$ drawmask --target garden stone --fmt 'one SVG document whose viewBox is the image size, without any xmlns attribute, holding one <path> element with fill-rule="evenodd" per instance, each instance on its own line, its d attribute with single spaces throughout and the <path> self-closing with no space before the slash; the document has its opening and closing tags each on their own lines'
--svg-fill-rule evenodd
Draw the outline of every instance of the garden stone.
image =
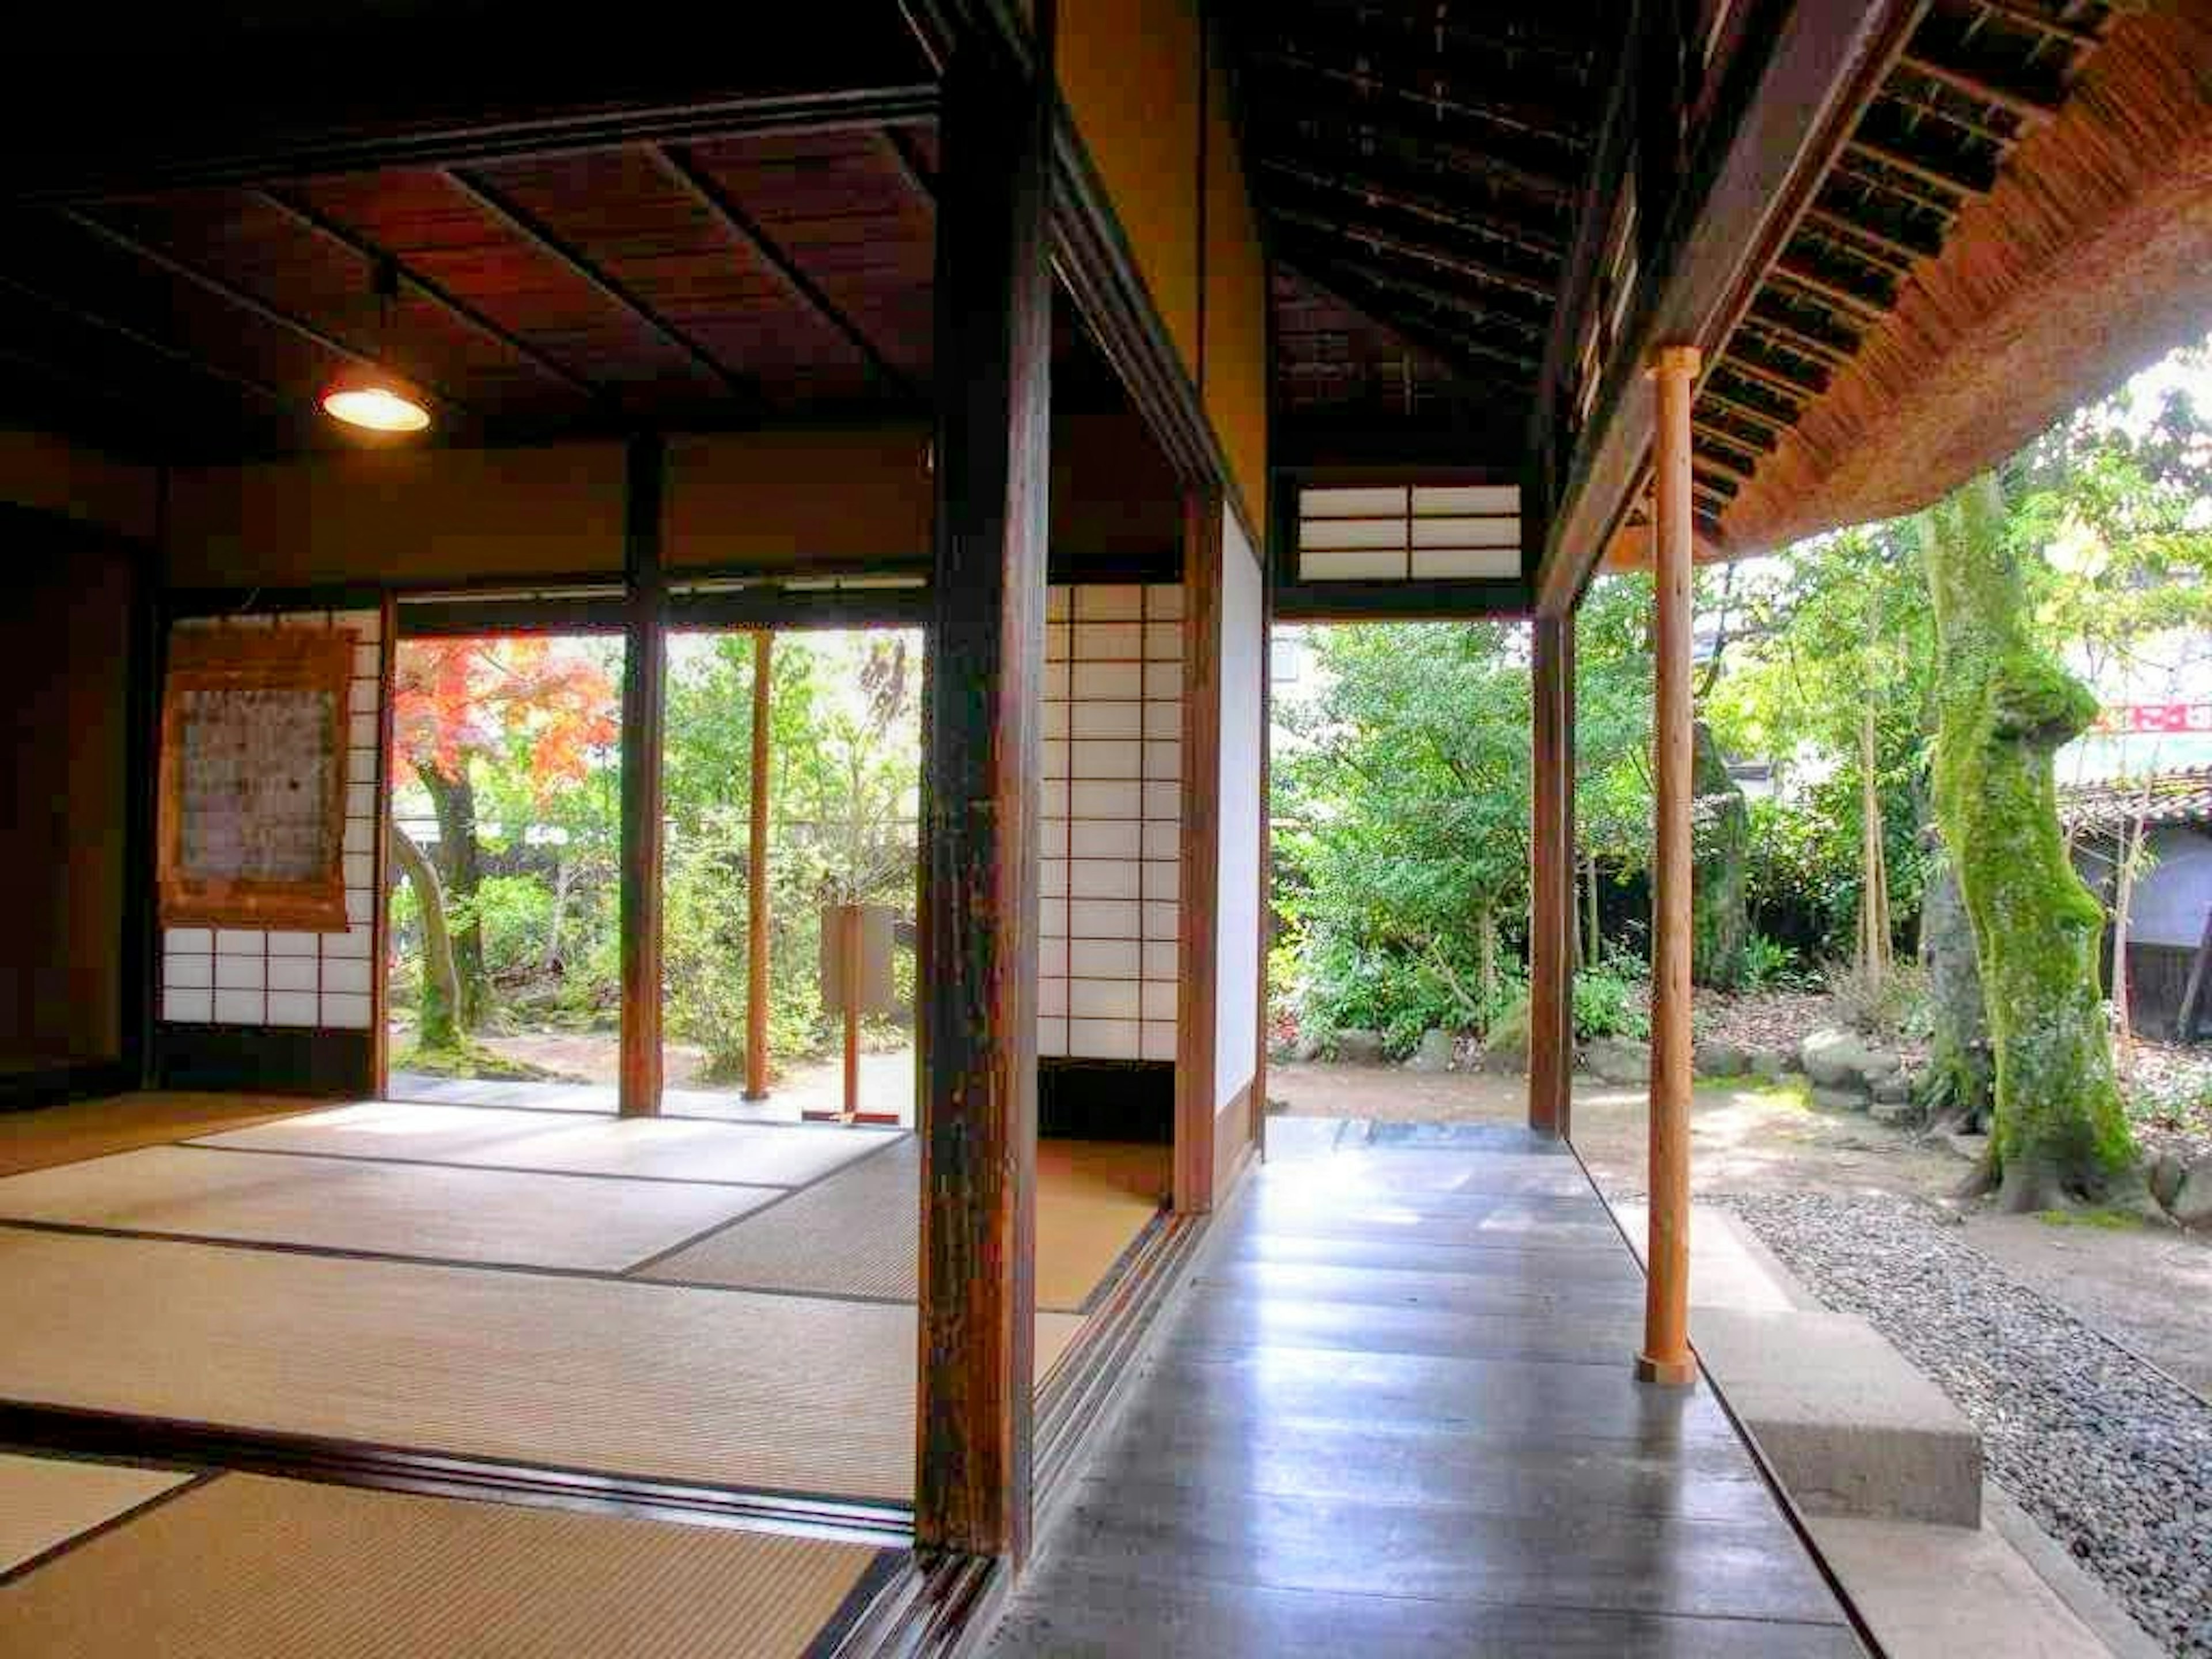
<svg viewBox="0 0 2212 1659">
<path fill-rule="evenodd" d="M 2182 1226 L 2192 1229 L 2212 1228 L 2212 1158 L 2205 1158 L 2190 1167 L 2169 1210 L 2173 1218 Z"/>
<path fill-rule="evenodd" d="M 2171 1211 L 2187 1176 L 2187 1168 L 2175 1154 L 2169 1151 L 2162 1152 L 2152 1160 L 2148 1170 L 2148 1184 L 2154 1197 L 2160 1205 Z"/>
<path fill-rule="evenodd" d="M 1693 1068 L 1699 1076 L 1719 1078 L 1742 1076 L 1750 1071 L 1750 1057 L 1744 1048 L 1736 1044 L 1717 1041 L 1698 1042 L 1693 1048 Z"/>
<path fill-rule="evenodd" d="M 1893 1127 L 1908 1127 L 1918 1121 L 1919 1114 L 1917 1107 L 1907 1097 L 1887 1100 L 1878 1096 L 1867 1109 L 1871 1118 L 1875 1121 Z"/>
<path fill-rule="evenodd" d="M 1900 1070 L 1878 1078 L 1870 1083 L 1869 1091 L 1873 1101 L 1880 1104 L 1891 1104 L 1909 1101 L 1913 1092 L 1911 1079 Z"/>
<path fill-rule="evenodd" d="M 1894 1052 L 1869 1048 L 1858 1068 L 1858 1077 L 1870 1090 L 1889 1079 L 1903 1078 L 1903 1060 Z"/>
<path fill-rule="evenodd" d="M 1436 1073 L 1449 1072 L 1451 1068 L 1454 1053 L 1453 1034 L 1441 1029 L 1433 1028 L 1424 1032 L 1414 1053 L 1406 1063 L 1407 1070 L 1421 1073 Z"/>
<path fill-rule="evenodd" d="M 1650 1077 L 1650 1049 L 1646 1043 L 1620 1038 L 1607 1037 L 1594 1039 L 1584 1047 L 1583 1058 L 1586 1066 L 1608 1085 L 1626 1086 L 1647 1083 Z"/>
<path fill-rule="evenodd" d="M 1334 1039 L 1334 1055 L 1340 1063 L 1373 1065 L 1381 1063 L 1383 1056 L 1384 1042 L 1381 1032 L 1352 1030 L 1338 1031 Z"/>
<path fill-rule="evenodd" d="M 1838 1028 L 1822 1028 L 1807 1035 L 1799 1048 L 1800 1066 L 1817 1086 L 1832 1089 L 1860 1079 L 1869 1056 L 1869 1048 L 1854 1032 Z"/>
<path fill-rule="evenodd" d="M 1842 1112 L 1859 1112 L 1866 1110 L 1869 1103 L 1865 1096 L 1856 1089 L 1816 1085 L 1809 1091 L 1814 1107 L 1826 1110 Z"/>
<path fill-rule="evenodd" d="M 1792 1057 L 1783 1053 L 1769 1050 L 1758 1050 L 1750 1054 L 1749 1067 L 1752 1073 L 1761 1079 L 1771 1082 L 1779 1082 L 1792 1069 Z"/>
</svg>

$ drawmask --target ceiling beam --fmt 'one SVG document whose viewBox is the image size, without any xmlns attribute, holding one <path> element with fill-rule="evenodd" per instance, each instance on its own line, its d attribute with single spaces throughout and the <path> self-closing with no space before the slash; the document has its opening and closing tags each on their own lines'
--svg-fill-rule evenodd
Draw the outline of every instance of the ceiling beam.
<svg viewBox="0 0 2212 1659">
<path fill-rule="evenodd" d="M 607 397 L 606 390 L 483 313 L 440 283 L 417 271 L 380 246 L 326 215 L 291 191 L 272 185 L 258 191 L 259 197 L 304 227 L 368 262 L 390 269 L 403 284 L 410 286 L 473 329 L 584 397 L 597 401 Z"/>
<path fill-rule="evenodd" d="M 106 222 L 82 209 L 64 207 L 54 210 L 60 218 L 130 255 L 142 260 L 246 313 L 327 353 L 366 368 L 399 374 L 414 381 L 446 409 L 467 417 L 475 415 L 466 400 L 385 356 L 361 348 L 312 322 L 273 304 L 154 245 Z"/>
<path fill-rule="evenodd" d="M 1332 33 L 1328 39 L 1308 38 L 1282 44 L 1284 30 L 1279 23 L 1269 30 L 1269 44 L 1254 46 L 1245 55 L 1249 61 L 1280 71 L 1327 80 L 1370 95 L 1380 94 L 1409 100 L 1435 112 L 1455 115 L 1496 131 L 1556 148 L 1571 158 L 1588 147 L 1579 132 L 1561 125 L 1561 109 L 1572 110 L 1575 103 L 1553 104 L 1499 96 L 1434 52 L 1416 56 L 1378 49 L 1371 39 Z"/>
<path fill-rule="evenodd" d="M 1683 186 L 1653 234 L 1619 347 L 1612 356 L 1548 526 L 1535 580 L 1540 613 L 1563 617 L 1577 600 L 1612 534 L 1635 497 L 1653 453 L 1656 411 L 1645 367 L 1660 344 L 1698 346 L 1711 362 L 1753 295 L 1767 263 L 1786 245 L 1797 211 L 1814 197 L 1831 159 L 1877 88 L 1921 10 L 1914 0 L 1796 0 L 1771 27 L 1744 40 L 1723 74 L 1701 150 L 1692 157 Z M 1798 402 L 1824 388 L 1793 388 Z"/>
<path fill-rule="evenodd" d="M 2102 43 L 2102 36 L 2087 26 L 2053 19 L 2023 0 L 1978 0 L 1978 3 L 1990 12 L 2029 31 L 2077 46 L 2093 46 Z"/>
<path fill-rule="evenodd" d="M 1900 275 L 1907 274 L 1923 259 L 1935 257 L 1941 251 L 1917 248 L 1845 214 L 1816 207 L 1807 211 L 1802 222 L 1822 235 L 1849 248 L 1856 256 L 1873 263 L 1883 263 Z"/>
<path fill-rule="evenodd" d="M 1863 130 L 1851 139 L 1851 148 L 1875 161 L 1913 177 L 1935 188 L 1972 198 L 1985 197 L 1994 186 L 1994 176 L 1976 173 L 1972 174 L 1949 165 L 1908 152 L 1893 143 L 1867 135 Z"/>
<path fill-rule="evenodd" d="M 1816 399 L 1827 390 L 1825 377 L 1816 381 L 1746 357 L 1733 343 L 1723 360 L 1724 366 L 1745 380 L 1753 381 L 1783 396 L 1803 401 Z"/>
<path fill-rule="evenodd" d="M 705 172 L 688 149 L 653 145 L 647 148 L 655 164 L 715 220 L 726 234 L 750 251 L 794 300 L 817 315 L 860 355 L 872 375 L 902 400 L 920 404 L 924 397 L 911 378 L 885 358 L 876 345 L 709 173 Z"/>
<path fill-rule="evenodd" d="M 651 307 L 640 295 L 596 264 L 537 216 L 480 176 L 461 168 L 447 168 L 442 175 L 479 208 L 685 356 L 733 395 L 757 404 L 764 401 L 756 386 Z"/>
<path fill-rule="evenodd" d="M 2018 141 L 2019 135 L 2005 130 L 1980 117 L 1915 91 L 1909 91 L 1894 77 L 1883 91 L 1884 100 L 1905 109 L 1909 121 L 1929 120 L 1941 122 L 1973 137 L 2007 150 Z"/>
<path fill-rule="evenodd" d="M 1352 257 L 1311 237 L 1299 236 L 1286 240 L 1282 246 L 1285 256 L 1300 263 L 1300 269 L 1322 268 L 1411 299 L 1480 328 L 1509 325 L 1521 338 L 1533 342 L 1540 337 L 1540 330 L 1485 309 L 1450 289 L 1441 288 L 1388 265 Z M 1525 358 L 1516 348 L 1494 339 L 1485 342 L 1519 362 Z"/>
<path fill-rule="evenodd" d="M 1813 334 L 1790 318 L 1778 313 L 1778 307 L 1762 304 L 1769 296 L 1763 291 L 1742 320 L 1741 326 L 1778 336 L 1787 349 L 1811 356 L 1832 367 L 1848 362 L 1854 354 L 1856 344 L 1848 345 Z"/>
<path fill-rule="evenodd" d="M 1956 218 L 1962 204 L 1944 190 L 1931 189 L 1915 175 L 1877 172 L 1873 159 L 1856 153 L 1854 149 L 1838 155 L 1834 165 L 1834 173 L 1869 189 L 1887 193 L 1918 209 L 1936 212 L 1948 222 Z"/>
<path fill-rule="evenodd" d="M 1790 430 L 1802 412 L 1794 408 L 1785 412 L 1747 401 L 1721 387 L 1718 375 L 1731 366 L 1724 356 L 1713 375 L 1709 375 L 1699 393 L 1700 401 L 1711 401 L 1718 408 L 1739 418 L 1753 421 L 1778 434 Z"/>
<path fill-rule="evenodd" d="M 1895 301 L 1846 286 L 1834 276 L 1813 267 L 1802 259 L 1786 252 L 1777 259 L 1771 273 L 1772 278 L 1798 289 L 1816 298 L 1850 312 L 1869 322 L 1878 322 L 1886 317 Z"/>
<path fill-rule="evenodd" d="M 1778 447 L 1776 436 L 1765 432 L 1754 437 L 1729 427 L 1719 425 L 1709 420 L 1692 419 L 1692 433 L 1732 447 L 1741 451 L 1756 453 L 1771 453 Z"/>
</svg>

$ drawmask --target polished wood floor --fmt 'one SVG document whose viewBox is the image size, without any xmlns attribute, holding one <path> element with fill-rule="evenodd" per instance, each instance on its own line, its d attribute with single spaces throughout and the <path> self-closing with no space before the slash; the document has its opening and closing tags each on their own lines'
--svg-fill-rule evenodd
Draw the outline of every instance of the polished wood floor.
<svg viewBox="0 0 2212 1659">
<path fill-rule="evenodd" d="M 1709 1390 L 1655 1390 L 1632 1380 L 1643 1285 L 1638 1268 L 1572 1157 L 1555 1144 L 1495 1127 L 1277 1125 L 1294 1133 L 1218 1225 L 1115 1425 L 1047 1536 L 989 1650 L 994 1655 L 1264 1655 L 1276 1659 L 1452 1654 L 1654 1655 L 1807 1659 L 1863 1652 L 1841 1610 Z"/>
</svg>

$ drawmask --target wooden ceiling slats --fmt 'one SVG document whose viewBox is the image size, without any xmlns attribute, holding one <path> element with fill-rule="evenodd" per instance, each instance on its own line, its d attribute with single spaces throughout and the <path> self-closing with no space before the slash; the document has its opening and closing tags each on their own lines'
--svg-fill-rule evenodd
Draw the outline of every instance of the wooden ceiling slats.
<svg viewBox="0 0 2212 1659">
<path fill-rule="evenodd" d="M 1423 181 L 1397 178 L 1386 170 L 1366 168 L 1356 176 L 1331 169 L 1330 163 L 1272 152 L 1260 158 L 1258 169 L 1316 191 L 1342 195 L 1410 217 L 1431 222 L 1447 232 L 1513 249 L 1535 267 L 1514 267 L 1516 273 L 1528 271 L 1549 299 L 1556 289 L 1559 265 L 1567 254 L 1564 239 L 1542 229 L 1493 213 L 1476 212 L 1435 193 Z"/>
<path fill-rule="evenodd" d="M 738 402 L 757 407 L 765 402 L 757 386 L 649 306 L 629 287 L 600 267 L 485 172 L 462 168 L 442 169 L 442 176 L 487 216 L 498 222 L 548 259 L 669 344 Z"/>
<path fill-rule="evenodd" d="M 1502 270 L 1460 249 L 1379 224 L 1367 218 L 1291 205 L 1279 198 L 1273 215 L 1280 223 L 1413 264 L 1464 279 L 1472 287 L 1466 301 L 1504 319 L 1520 321 L 1540 334 L 1547 321 L 1553 290 L 1529 278 Z"/>
<path fill-rule="evenodd" d="M 2026 127 L 2046 125 L 2057 115 L 2056 103 L 2045 95 L 2016 88 L 1925 51 L 1909 50 L 1899 61 L 1902 67 L 1983 103 L 2005 110 Z"/>
<path fill-rule="evenodd" d="M 1417 58 L 1374 43 L 1371 37 L 1340 33 L 1322 38 L 1292 26 L 1278 34 L 1279 43 L 1253 53 L 1249 61 L 1297 78 L 1319 79 L 1367 94 L 1407 100 L 1437 114 L 1455 116 L 1484 131 L 1468 135 L 1488 144 L 1506 134 L 1508 143 L 1529 143 L 1529 155 L 1570 161 L 1587 149 L 1587 138 L 1562 116 L 1572 103 L 1532 101 L 1504 91 L 1494 68 L 1475 54 L 1425 52 Z"/>
<path fill-rule="evenodd" d="M 1431 111 L 1425 121 L 1419 100 L 1387 103 L 1318 91 L 1289 94 L 1255 88 L 1247 106 L 1260 155 L 1275 148 L 1275 134 L 1285 130 L 1298 136 L 1297 142 L 1357 173 L 1364 159 L 1380 153 L 1405 166 L 1427 165 L 1451 169 L 1467 182 L 1519 200 L 1528 210 L 1558 218 L 1563 228 L 1574 207 L 1581 182 L 1579 175 L 1557 167 L 1532 165 L 1525 159 L 1499 150 Z"/>
</svg>

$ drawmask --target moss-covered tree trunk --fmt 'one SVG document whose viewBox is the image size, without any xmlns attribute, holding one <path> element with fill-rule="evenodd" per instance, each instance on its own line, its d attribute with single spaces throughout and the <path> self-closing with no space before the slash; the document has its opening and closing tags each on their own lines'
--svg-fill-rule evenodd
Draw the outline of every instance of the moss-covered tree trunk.
<svg viewBox="0 0 2212 1659">
<path fill-rule="evenodd" d="M 1954 862 L 1938 841 L 1927 876 L 1921 916 L 1922 958 L 1928 973 L 1931 1019 L 1929 1065 L 1919 1096 L 1933 1123 L 1971 1131 L 1989 1121 L 1993 1104 L 1993 1066 L 1973 931 Z"/>
<path fill-rule="evenodd" d="M 1995 1059 L 1994 1121 L 1984 1182 L 1996 1188 L 2002 1208 L 2016 1211 L 2140 1195 L 2136 1158 L 2117 1089 L 2096 963 L 2104 913 L 2067 860 L 2055 805 L 2051 755 L 2094 717 L 2092 696 L 2030 639 L 2026 592 L 1996 478 L 1984 475 L 1930 510 L 1923 522 L 1923 541 L 1937 629 L 1935 804 L 1973 928 Z"/>
<path fill-rule="evenodd" d="M 459 1038 L 455 1019 L 458 978 L 442 889 L 433 865 L 396 820 L 390 824 L 391 845 L 398 870 L 412 884 L 423 936 L 418 1014 L 417 1045 L 425 1049 L 450 1050 L 459 1048 Z"/>
<path fill-rule="evenodd" d="M 1718 989 L 1735 989 L 1743 980 L 1748 927 L 1746 889 L 1746 871 L 1749 839 L 1749 815 L 1743 793 L 1729 772 L 1724 757 L 1708 725 L 1700 720 L 1693 727 L 1692 773 L 1694 851 L 1692 898 L 1692 981 L 1698 985 Z"/>
</svg>

